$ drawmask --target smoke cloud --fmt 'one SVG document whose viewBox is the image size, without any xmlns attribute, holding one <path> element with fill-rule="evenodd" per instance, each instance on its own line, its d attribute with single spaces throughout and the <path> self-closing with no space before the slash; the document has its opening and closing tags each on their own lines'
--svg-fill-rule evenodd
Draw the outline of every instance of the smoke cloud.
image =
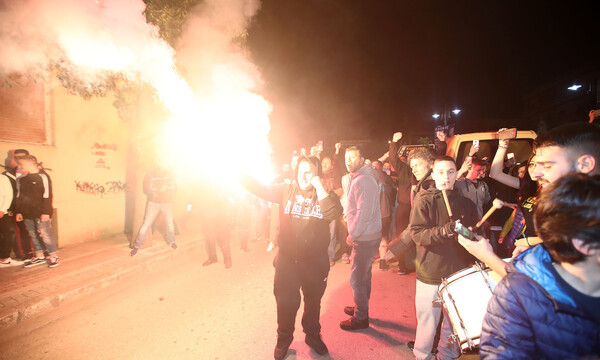
<svg viewBox="0 0 600 360">
<path fill-rule="evenodd" d="M 244 47 L 244 36 L 252 18 L 261 6 L 257 0 L 205 0 L 193 9 L 186 20 L 184 31 L 177 44 L 177 52 L 160 37 L 156 27 L 147 23 L 144 14 L 145 4 L 140 0 L 0 0 L 0 48 L 4 49 L 0 62 L 0 74 L 14 72 L 44 74 L 52 63 L 72 64 L 70 71 L 82 81 L 92 83 L 106 71 L 124 73 L 130 80 L 148 82 L 155 90 L 160 99 L 174 115 L 164 132 L 163 146 L 170 147 L 163 153 L 188 154 L 210 151 L 219 142 L 243 141 L 248 148 L 261 155 L 266 168 L 271 149 L 267 139 L 270 126 L 269 117 L 271 105 L 258 95 L 262 82 L 259 71 L 251 61 Z M 194 134 L 203 134 L 204 138 L 186 138 Z"/>
</svg>

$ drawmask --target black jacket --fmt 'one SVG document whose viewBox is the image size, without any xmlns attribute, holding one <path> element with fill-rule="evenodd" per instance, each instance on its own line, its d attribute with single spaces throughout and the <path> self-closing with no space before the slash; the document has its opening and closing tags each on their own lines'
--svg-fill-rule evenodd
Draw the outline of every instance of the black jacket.
<svg viewBox="0 0 600 360">
<path fill-rule="evenodd" d="M 258 196 L 271 202 L 280 204 L 279 211 L 280 229 L 278 242 L 279 252 L 292 259 L 302 260 L 321 255 L 326 257 L 329 243 L 329 223 L 341 216 L 343 210 L 338 197 L 334 192 L 329 192 L 329 196 L 319 201 L 315 189 L 301 190 L 297 184 L 281 184 L 268 186 L 261 184 L 250 178 L 245 178 L 243 182 L 244 187 Z"/>
<path fill-rule="evenodd" d="M 433 285 L 440 284 L 442 279 L 468 266 L 475 259 L 458 243 L 456 235 L 448 237 L 441 231 L 442 227 L 451 221 L 443 199 L 442 191 L 434 187 L 420 192 L 417 197 L 411 213 L 410 227 L 410 235 L 417 246 L 416 266 L 417 272 L 417 279 L 422 282 Z M 464 226 L 472 226 L 477 222 L 475 205 L 469 200 L 460 196 L 452 190 L 447 192 L 454 219 L 459 219 Z"/>
<path fill-rule="evenodd" d="M 17 179 L 17 195 L 15 203 L 15 212 L 22 215 L 24 219 L 34 219 L 39 218 L 43 215 L 52 215 L 52 188 L 50 178 L 47 174 L 40 172 L 41 173 L 27 174 Z"/>
</svg>

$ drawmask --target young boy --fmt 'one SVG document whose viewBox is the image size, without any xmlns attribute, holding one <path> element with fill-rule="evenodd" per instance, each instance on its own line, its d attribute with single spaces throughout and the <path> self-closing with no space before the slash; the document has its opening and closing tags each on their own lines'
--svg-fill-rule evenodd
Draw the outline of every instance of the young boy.
<svg viewBox="0 0 600 360">
<path fill-rule="evenodd" d="M 411 213 L 410 234 L 417 246 L 416 269 L 417 275 L 415 300 L 417 319 L 417 329 L 413 352 L 417 360 L 435 357 L 435 338 L 439 336 L 438 352 L 437 358 L 446 359 L 459 357 L 458 346 L 448 341 L 448 337 L 452 332 L 451 324 L 442 314 L 442 307 L 431 303 L 438 298 L 438 288 L 444 278 L 468 266 L 474 260 L 458 242 L 454 231 L 457 219 L 466 227 L 476 224 L 476 207 L 469 199 L 459 196 L 454 189 L 457 173 L 455 161 L 452 157 L 445 156 L 435 159 L 431 176 L 436 186 L 421 191 Z M 452 215 L 451 219 L 443 195 L 442 191 L 446 192 Z"/>
<path fill-rule="evenodd" d="M 57 246 L 52 234 L 51 224 L 52 204 L 52 192 L 50 180 L 47 174 L 40 172 L 37 159 L 33 156 L 29 155 L 21 158 L 18 161 L 20 168 L 27 174 L 17 179 L 16 216 L 16 221 L 23 221 L 33 241 L 35 256 L 25 262 L 25 267 L 30 267 L 40 265 L 47 262 L 49 267 L 55 267 L 59 265 L 57 254 Z M 47 260 L 44 256 L 40 238 L 43 242 L 49 254 Z"/>
</svg>

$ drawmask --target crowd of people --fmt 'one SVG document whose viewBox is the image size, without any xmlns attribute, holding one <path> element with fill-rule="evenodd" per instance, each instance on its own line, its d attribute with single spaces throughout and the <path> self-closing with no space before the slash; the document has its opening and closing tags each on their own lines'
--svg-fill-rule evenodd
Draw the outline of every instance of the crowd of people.
<svg viewBox="0 0 600 360">
<path fill-rule="evenodd" d="M 444 136 L 436 148 L 418 147 L 406 155 L 400 153 L 402 133 L 395 133 L 386 157 L 369 161 L 355 145 L 345 148 L 346 175 L 333 165 L 338 163 L 342 144 L 336 144 L 333 156 L 322 156 L 317 146 L 308 153 L 294 154 L 289 168 L 297 171 L 284 184 L 257 189 L 257 184 L 245 186 L 257 195 L 281 204 L 282 234 L 277 241 L 279 248 L 275 268 L 275 292 L 278 314 L 278 338 L 274 353 L 274 359 L 284 359 L 292 340 L 294 318 L 300 304 L 300 289 L 304 295 L 305 306 L 302 324 L 308 345 L 320 355 L 328 352 L 320 333 L 318 309 L 326 284 L 328 270 L 324 264 L 327 257 L 331 268 L 340 259 L 352 263 L 349 283 L 353 291 L 354 304 L 344 307 L 343 312 L 351 317 L 340 322 L 341 329 L 352 331 L 368 328 L 372 264 L 379 256 L 379 270 L 386 271 L 390 262 L 398 262 L 399 274 L 406 274 L 413 263 L 416 273 L 416 301 L 417 329 L 415 339 L 407 344 L 417 359 L 447 359 L 460 357 L 461 345 L 449 339 L 455 331 L 446 310 L 438 304 L 440 286 L 452 275 L 476 263 L 487 266 L 501 278 L 483 320 L 479 346 L 481 358 L 562 358 L 597 358 L 600 354 L 600 321 L 597 310 L 600 304 L 600 246 L 598 240 L 600 217 L 597 205 L 600 200 L 600 165 L 600 126 L 582 122 L 567 124 L 541 134 L 534 141 L 531 157 L 524 163 L 511 162 L 506 155 L 511 145 L 510 139 L 500 139 L 493 159 L 478 156 L 479 147 L 475 142 L 459 168 L 455 159 L 445 155 Z M 498 198 L 507 212 L 490 218 Z M 471 236 L 459 232 L 461 226 L 472 230 Z M 316 290 L 312 287 L 317 279 L 326 279 Z"/>
<path fill-rule="evenodd" d="M 451 340 L 455 325 L 439 302 L 440 288 L 454 274 L 478 262 L 500 276 L 482 322 L 478 348 L 482 359 L 545 358 L 598 358 L 600 354 L 600 212 L 600 127 L 591 121 L 566 124 L 543 133 L 534 140 L 531 156 L 521 164 L 507 159 L 512 140 L 499 138 L 494 158 L 480 157 L 478 141 L 472 144 L 464 160 L 446 156 L 445 136 L 440 134 L 436 147 L 420 146 L 404 154 L 402 132 L 394 133 L 388 153 L 378 159 L 366 159 L 360 147 L 335 144 L 331 155 L 324 153 L 321 145 L 294 154 L 274 184 L 266 185 L 246 175 L 241 181 L 251 200 L 238 207 L 218 189 L 206 188 L 200 196 L 211 210 L 203 212 L 202 226 L 207 255 L 204 267 L 217 262 L 216 244 L 220 247 L 226 269 L 231 267 L 231 230 L 242 233 L 240 247 L 246 251 L 249 236 L 268 238 L 276 246 L 274 288 L 277 311 L 277 339 L 273 358 L 284 359 L 293 340 L 297 311 L 304 300 L 302 323 L 306 344 L 320 355 L 329 353 L 321 333 L 320 310 L 330 268 L 339 262 L 350 264 L 350 284 L 354 303 L 339 309 L 349 316 L 338 325 L 346 332 L 368 328 L 373 262 L 384 272 L 397 262 L 399 276 L 416 271 L 415 303 L 417 322 L 415 339 L 407 344 L 417 359 L 448 359 L 460 357 L 461 345 Z M 50 226 L 52 191 L 50 177 L 25 149 L 13 151 L 9 166 L 0 178 L 1 266 L 47 264 L 50 268 L 58 265 L 57 249 Z M 156 166 L 144 178 L 144 191 L 148 198 L 145 216 L 130 253 L 135 257 L 160 213 L 163 218 L 165 240 L 175 250 L 177 227 L 172 215 L 176 183 L 166 170 Z M 499 198 L 504 211 L 489 217 Z M 26 262 L 11 260 L 11 251 Z M 249 219 L 259 213 L 257 222 Z"/>
</svg>

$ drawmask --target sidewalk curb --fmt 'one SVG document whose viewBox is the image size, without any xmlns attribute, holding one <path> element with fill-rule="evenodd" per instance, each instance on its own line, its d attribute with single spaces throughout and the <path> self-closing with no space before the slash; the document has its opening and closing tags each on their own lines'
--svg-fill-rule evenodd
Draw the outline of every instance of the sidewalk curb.
<svg viewBox="0 0 600 360">
<path fill-rule="evenodd" d="M 180 252 L 182 256 L 200 246 L 198 241 L 191 241 L 179 246 L 184 248 L 177 252 L 167 247 L 156 250 L 152 249 L 142 256 L 143 261 L 133 264 L 126 262 L 131 261 L 131 257 L 118 258 L 114 261 L 117 271 L 109 274 L 102 274 L 95 279 L 72 287 L 51 291 L 47 294 L 38 296 L 29 301 L 11 307 L 0 312 L 0 329 L 6 329 L 23 321 L 60 306 L 63 302 L 92 294 L 113 284 L 123 279 L 129 278 L 135 275 L 148 272 L 154 270 L 159 262 L 175 256 Z"/>
</svg>

